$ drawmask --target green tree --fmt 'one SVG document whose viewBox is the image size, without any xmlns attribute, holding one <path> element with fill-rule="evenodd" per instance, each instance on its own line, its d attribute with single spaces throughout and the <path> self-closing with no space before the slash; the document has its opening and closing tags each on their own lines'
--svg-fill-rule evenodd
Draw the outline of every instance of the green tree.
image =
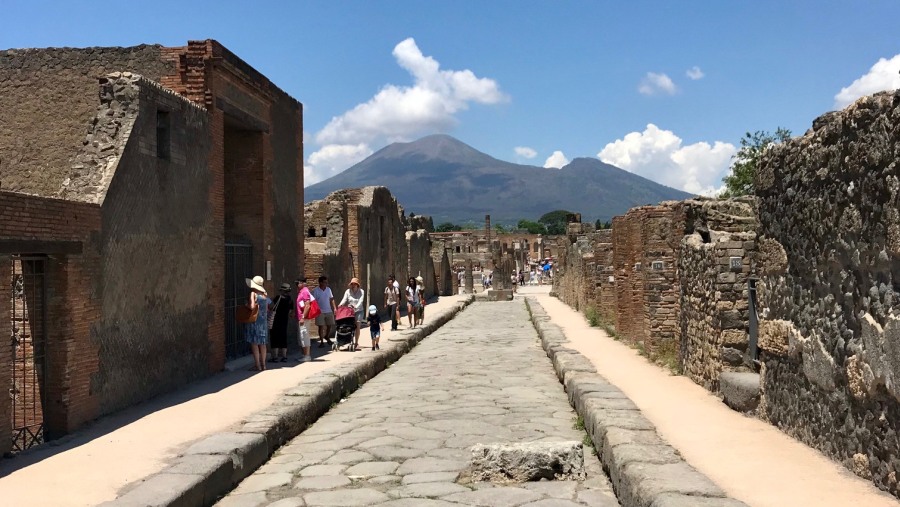
<svg viewBox="0 0 900 507">
<path fill-rule="evenodd" d="M 599 219 L 598 218 L 595 222 L 595 230 L 611 229 L 612 226 L 611 221 L 608 221 L 604 222 Z"/>
<path fill-rule="evenodd" d="M 725 188 L 720 197 L 726 198 L 754 194 L 754 182 L 760 157 L 770 145 L 787 141 L 791 135 L 790 130 L 779 127 L 774 134 L 765 131 L 747 132 L 740 142 L 741 148 L 732 158 L 733 162 L 729 174 L 723 178 Z"/>
<path fill-rule="evenodd" d="M 517 228 L 522 230 L 526 230 L 530 234 L 546 234 L 546 229 L 544 225 L 538 222 L 523 219 L 518 221 Z"/>
<path fill-rule="evenodd" d="M 458 231 L 462 230 L 461 226 L 454 224 L 450 222 L 444 222 L 435 227 L 435 232 L 451 232 Z"/>
<path fill-rule="evenodd" d="M 546 227 L 546 233 L 550 235 L 561 235 L 566 233 L 566 216 L 573 213 L 565 210 L 555 210 L 542 215 L 537 221 Z"/>
<path fill-rule="evenodd" d="M 494 226 L 494 230 L 498 233 L 502 233 L 500 234 L 507 232 L 507 231 L 506 227 L 499 223 L 495 223 Z"/>
</svg>

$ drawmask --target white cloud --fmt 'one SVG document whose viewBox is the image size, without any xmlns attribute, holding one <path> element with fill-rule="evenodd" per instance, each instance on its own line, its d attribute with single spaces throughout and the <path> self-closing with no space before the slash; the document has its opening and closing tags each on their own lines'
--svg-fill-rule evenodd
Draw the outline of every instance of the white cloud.
<svg viewBox="0 0 900 507">
<path fill-rule="evenodd" d="M 852 103 L 860 97 L 882 91 L 900 88 L 900 53 L 889 59 L 881 58 L 870 68 L 869 72 L 854 81 L 849 86 L 845 87 L 834 97 L 836 109 L 842 109 Z"/>
<path fill-rule="evenodd" d="M 686 71 L 686 75 L 692 80 L 697 80 L 701 79 L 706 76 L 698 66 L 694 66 Z"/>
<path fill-rule="evenodd" d="M 557 150 L 549 157 L 546 160 L 543 167 L 546 168 L 554 168 L 558 169 L 563 167 L 568 164 L 569 164 L 569 160 L 565 156 L 562 151 Z"/>
<path fill-rule="evenodd" d="M 524 158 L 529 159 L 535 158 L 537 156 L 537 152 L 533 149 L 529 147 L 515 147 L 514 150 L 517 155 Z"/>
<path fill-rule="evenodd" d="M 682 140 L 671 131 L 659 129 L 656 125 L 648 124 L 644 132 L 631 132 L 620 139 L 606 145 L 597 155 L 603 161 L 665 185 L 694 194 L 713 195 L 721 186 L 721 180 L 730 166 L 731 157 L 737 152 L 733 144 L 716 141 L 711 145 L 703 141 L 682 147 Z"/>
<path fill-rule="evenodd" d="M 365 143 L 360 143 L 355 145 L 341 145 L 335 144 L 327 145 L 310 155 L 304 168 L 304 186 L 311 185 L 335 175 L 367 157 L 373 153 L 372 149 Z"/>
<path fill-rule="evenodd" d="M 441 70 L 439 62 L 429 56 L 424 56 L 411 37 L 394 46 L 393 55 L 399 65 L 410 73 L 414 83 L 410 86 L 387 84 L 369 100 L 332 119 L 314 138 L 321 148 L 307 159 L 308 170 L 315 177 L 335 174 L 349 167 L 337 162 L 351 160 L 352 156 L 340 158 L 337 153 L 362 153 L 361 145 L 370 153 L 372 145 L 411 140 L 426 134 L 446 131 L 456 124 L 456 113 L 468 109 L 470 103 L 495 104 L 509 100 L 493 79 L 477 77 L 471 70 Z M 333 165 L 319 165 L 327 162 Z"/>
<path fill-rule="evenodd" d="M 676 93 L 677 88 L 672 80 L 665 74 L 658 74 L 649 71 L 639 85 L 638 90 L 641 94 L 648 95 L 653 95 L 662 93 L 672 95 Z"/>
</svg>

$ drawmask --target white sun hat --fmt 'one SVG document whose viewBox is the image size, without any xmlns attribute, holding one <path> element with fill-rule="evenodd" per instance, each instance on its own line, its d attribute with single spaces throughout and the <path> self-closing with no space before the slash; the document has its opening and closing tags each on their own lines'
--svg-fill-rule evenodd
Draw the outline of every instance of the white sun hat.
<svg viewBox="0 0 900 507">
<path fill-rule="evenodd" d="M 371 314 L 373 315 L 377 313 L 377 307 L 374 305 L 370 305 L 368 309 L 369 314 Z"/>
<path fill-rule="evenodd" d="M 261 276 L 256 276 L 252 279 L 245 279 L 247 284 L 250 288 L 258 291 L 264 294 L 268 294 L 266 290 L 263 286 L 264 280 Z"/>
</svg>

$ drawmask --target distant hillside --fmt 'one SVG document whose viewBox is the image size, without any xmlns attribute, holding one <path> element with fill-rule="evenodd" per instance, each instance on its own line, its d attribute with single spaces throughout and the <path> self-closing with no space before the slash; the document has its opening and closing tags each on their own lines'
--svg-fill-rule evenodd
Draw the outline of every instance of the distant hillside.
<svg viewBox="0 0 900 507">
<path fill-rule="evenodd" d="M 490 214 L 494 223 L 511 224 L 522 218 L 535 220 L 546 212 L 563 209 L 581 213 L 584 220 L 608 220 L 627 211 L 631 207 L 691 197 L 687 193 L 664 186 L 593 158 L 578 158 L 559 170 L 511 163 L 495 159 L 448 135 L 431 135 L 410 143 L 394 143 L 382 149 L 342 173 L 306 188 L 304 197 L 307 202 L 322 198 L 336 189 L 378 185 L 387 186 L 406 210 L 419 214 L 432 215 L 436 224 L 444 222 L 464 223 L 470 221 L 480 225 L 486 214 Z"/>
</svg>

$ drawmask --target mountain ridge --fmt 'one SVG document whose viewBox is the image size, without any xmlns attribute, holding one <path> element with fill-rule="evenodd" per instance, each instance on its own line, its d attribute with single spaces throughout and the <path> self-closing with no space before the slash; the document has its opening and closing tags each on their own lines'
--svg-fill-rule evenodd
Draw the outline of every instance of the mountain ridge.
<svg viewBox="0 0 900 507">
<path fill-rule="evenodd" d="M 431 215 L 435 222 L 478 223 L 489 213 L 494 223 L 514 224 L 520 219 L 535 220 L 546 212 L 563 209 L 581 213 L 584 220 L 608 220 L 627 211 L 631 207 L 687 198 L 691 195 L 665 186 L 593 158 L 578 157 L 559 170 L 498 160 L 446 134 L 435 134 L 407 143 L 394 143 L 383 148 L 343 172 L 304 189 L 306 201 L 321 199 L 334 190 L 374 185 L 387 186 L 404 208 L 417 214 Z"/>
</svg>

